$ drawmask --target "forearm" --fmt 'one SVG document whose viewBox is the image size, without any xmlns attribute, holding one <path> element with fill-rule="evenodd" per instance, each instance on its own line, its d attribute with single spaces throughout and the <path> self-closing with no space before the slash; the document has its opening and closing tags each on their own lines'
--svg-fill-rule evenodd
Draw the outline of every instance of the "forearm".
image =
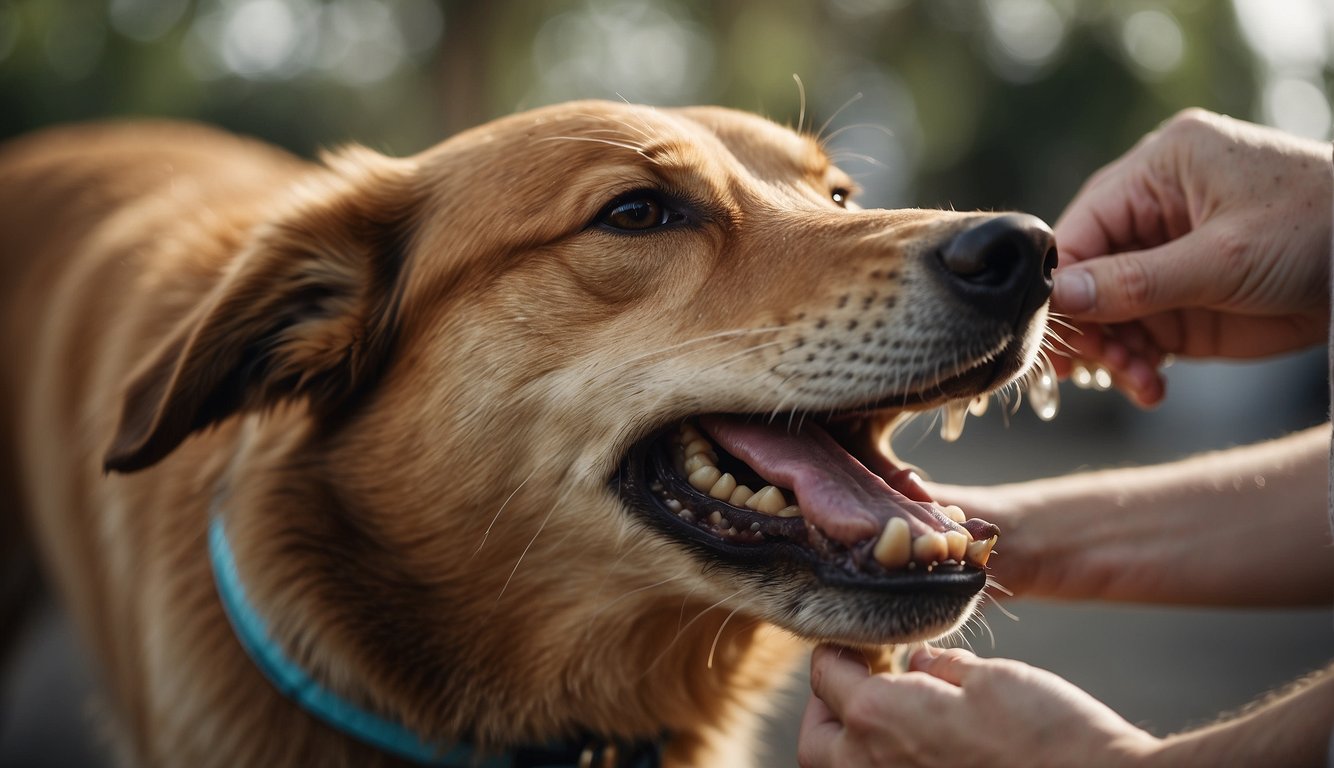
<svg viewBox="0 0 1334 768">
<path fill-rule="evenodd" d="M 1334 550 L 1327 515 L 1329 428 L 1328 424 L 1278 440 L 1156 466 L 1081 474 L 998 489 L 1000 498 L 1012 499 L 1020 511 L 1004 525 L 995 565 L 1002 574 L 1007 564 L 1028 569 L 1018 581 L 1032 596 L 1201 605 L 1315 605 L 1334 600 Z"/>
<path fill-rule="evenodd" d="M 1178 766 L 1263 765 L 1302 766 L 1324 766 L 1329 755 L 1331 731 L 1334 726 L 1334 666 L 1315 674 L 1239 717 L 1215 725 L 1162 740 L 1145 761 L 1145 765 Z"/>
</svg>

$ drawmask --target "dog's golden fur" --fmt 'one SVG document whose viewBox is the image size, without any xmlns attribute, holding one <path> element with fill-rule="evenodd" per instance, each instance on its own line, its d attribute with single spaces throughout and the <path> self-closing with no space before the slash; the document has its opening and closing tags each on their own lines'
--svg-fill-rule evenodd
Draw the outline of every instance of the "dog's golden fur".
<svg viewBox="0 0 1334 768">
<path fill-rule="evenodd" d="M 23 512 L 42 559 L 96 656 L 125 759 L 137 765 L 388 765 L 394 761 L 314 721 L 270 687 L 238 645 L 217 600 L 204 543 L 210 512 L 223 513 L 249 593 L 285 648 L 331 688 L 430 737 L 502 746 L 589 731 L 633 738 L 668 732 L 670 765 L 743 765 L 762 699 L 783 677 L 800 646 L 772 623 L 778 609 L 628 515 L 608 483 L 622 454 L 649 430 L 692 413 L 832 408 L 878 383 L 851 377 L 836 390 L 815 371 L 840 371 L 848 351 L 872 344 L 867 308 L 917 346 L 892 375 L 923 385 L 962 355 L 946 336 L 957 314 L 926 301 L 915 263 L 928 241 L 957 230 L 970 216 L 934 211 L 846 211 L 831 201 L 831 189 L 852 186 L 812 139 L 726 109 L 660 110 L 581 102 L 527 113 L 477 128 L 407 160 L 347 148 L 315 166 L 263 145 L 203 128 L 165 123 L 60 128 L 12 143 L 0 151 L 0 306 L 4 307 L 0 381 L 0 507 Z M 699 225 L 634 237 L 589 225 L 611 198 L 644 186 L 665 189 L 698 207 Z"/>
</svg>

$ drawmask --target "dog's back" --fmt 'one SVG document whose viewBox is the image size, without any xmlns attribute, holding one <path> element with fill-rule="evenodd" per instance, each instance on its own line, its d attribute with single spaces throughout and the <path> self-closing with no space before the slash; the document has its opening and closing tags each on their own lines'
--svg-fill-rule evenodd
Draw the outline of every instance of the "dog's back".
<svg viewBox="0 0 1334 768">
<path fill-rule="evenodd" d="M 147 521 L 107 497 L 126 489 L 125 481 L 102 478 L 101 455 L 119 412 L 123 383 L 129 372 L 200 299 L 224 264 L 226 252 L 219 248 L 249 215 L 237 205 L 262 211 L 264 199 L 288 183 L 298 160 L 270 148 L 203 127 L 163 122 L 90 125 L 50 130 L 0 146 L 0 558 L 5 564 L 0 585 L 0 654 L 7 650 L 34 591 L 33 546 L 41 547 L 65 598 L 98 652 L 126 646 L 126 638 L 112 638 L 107 615 L 136 615 L 136 591 L 117 570 L 139 566 L 98 555 L 124 548 L 109 546 L 104 536 L 122 537 L 148 550 L 154 547 Z M 135 299 L 145 281 L 162 280 L 151 292 L 160 296 L 150 313 Z M 197 238 L 198 248 L 154 247 L 167 239 Z M 121 669 L 126 659 L 101 659 L 106 669 Z"/>
</svg>

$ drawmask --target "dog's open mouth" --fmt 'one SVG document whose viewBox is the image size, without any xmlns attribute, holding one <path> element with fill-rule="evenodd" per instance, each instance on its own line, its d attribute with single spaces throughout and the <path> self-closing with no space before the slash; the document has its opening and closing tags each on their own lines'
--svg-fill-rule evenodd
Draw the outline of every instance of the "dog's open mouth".
<svg viewBox="0 0 1334 768">
<path fill-rule="evenodd" d="M 1000 530 L 982 519 L 966 520 L 960 508 L 937 505 L 928 497 L 909 468 L 899 467 L 873 447 L 868 428 L 853 421 L 803 422 L 799 427 L 761 417 L 704 415 L 664 429 L 635 445 L 624 460 L 618 477 L 623 500 L 665 531 L 719 558 L 755 566 L 771 560 L 807 564 L 821 581 L 834 585 L 895 591 L 939 590 L 973 594 L 985 584 L 985 567 Z"/>
</svg>

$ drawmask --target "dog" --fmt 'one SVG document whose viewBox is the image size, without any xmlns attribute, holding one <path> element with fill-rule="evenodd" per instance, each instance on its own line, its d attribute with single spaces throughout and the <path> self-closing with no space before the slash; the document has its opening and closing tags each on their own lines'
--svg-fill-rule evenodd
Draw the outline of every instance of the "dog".
<svg viewBox="0 0 1334 768">
<path fill-rule="evenodd" d="M 0 150 L 0 281 L 5 309 L 0 397 L 0 505 L 68 606 L 98 665 L 117 752 L 125 764 L 154 766 L 321 765 L 747 765 L 763 703 L 810 640 L 872 647 L 929 640 L 958 628 L 979 600 L 996 527 L 932 502 L 910 469 L 888 453 L 884 432 L 900 414 L 970 401 L 1015 381 L 1033 364 L 1044 330 L 1056 250 L 1047 225 L 1026 215 L 857 208 L 854 182 L 831 162 L 816 138 L 725 108 L 659 109 L 583 101 L 513 115 L 467 131 L 413 157 L 392 159 L 354 145 L 313 164 L 257 142 L 196 125 L 131 122 L 59 128 L 15 140 Z"/>
</svg>

